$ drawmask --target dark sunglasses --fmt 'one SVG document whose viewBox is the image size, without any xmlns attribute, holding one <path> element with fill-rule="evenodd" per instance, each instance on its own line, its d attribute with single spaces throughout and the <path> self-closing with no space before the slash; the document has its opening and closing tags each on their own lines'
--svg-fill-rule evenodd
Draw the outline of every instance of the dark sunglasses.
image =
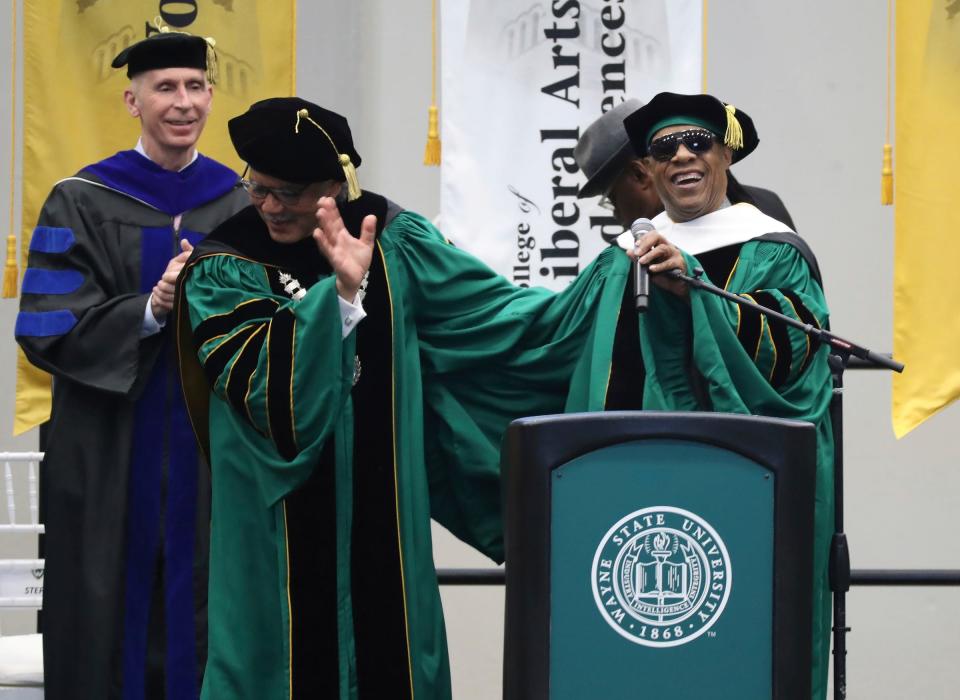
<svg viewBox="0 0 960 700">
<path fill-rule="evenodd" d="M 692 153 L 700 154 L 708 152 L 713 146 L 717 138 L 712 132 L 701 129 L 693 129 L 666 135 L 651 142 L 648 147 L 648 154 L 659 162 L 666 162 L 673 158 L 677 152 L 681 143 Z"/>
<path fill-rule="evenodd" d="M 240 183 L 244 190 L 253 198 L 259 200 L 265 199 L 268 194 L 272 194 L 276 200 L 285 205 L 294 205 L 298 203 L 306 187 L 298 188 L 270 188 L 253 181 L 241 178 Z"/>
</svg>

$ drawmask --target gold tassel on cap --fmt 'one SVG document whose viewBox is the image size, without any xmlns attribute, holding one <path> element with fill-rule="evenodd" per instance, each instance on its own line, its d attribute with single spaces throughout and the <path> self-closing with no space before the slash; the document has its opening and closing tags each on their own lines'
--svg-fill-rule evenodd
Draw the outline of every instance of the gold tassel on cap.
<svg viewBox="0 0 960 700">
<path fill-rule="evenodd" d="M 7 240 L 7 256 L 4 271 L 2 293 L 2 298 L 15 298 L 17 294 L 18 268 L 17 261 L 17 237 L 13 234 L 9 234 Z"/>
<path fill-rule="evenodd" d="M 355 166 L 353 165 L 349 155 L 344 153 L 340 153 L 335 143 L 326 130 L 310 117 L 309 112 L 305 107 L 297 111 L 297 117 L 294 129 L 295 133 L 299 133 L 301 119 L 308 121 L 324 134 L 331 145 L 337 157 L 339 163 L 344 172 L 348 189 L 348 201 L 353 201 L 359 198 L 362 194 Z"/>
<path fill-rule="evenodd" d="M 345 174 L 348 188 L 348 201 L 353 201 L 359 198 L 362 192 L 359 183 L 355 166 L 352 163 L 348 154 L 339 154 L 339 161 Z"/>
<path fill-rule="evenodd" d="M 727 117 L 727 124 L 724 139 L 724 144 L 734 150 L 738 150 L 742 148 L 744 144 L 742 127 L 735 115 L 737 109 L 732 105 L 725 105 Z"/>
<path fill-rule="evenodd" d="M 437 49 L 437 17 L 436 0 L 432 1 L 432 78 L 431 103 L 428 109 L 428 132 L 423 161 L 424 165 L 438 166 L 441 162 L 441 148 L 437 102 L 436 97 Z"/>
</svg>

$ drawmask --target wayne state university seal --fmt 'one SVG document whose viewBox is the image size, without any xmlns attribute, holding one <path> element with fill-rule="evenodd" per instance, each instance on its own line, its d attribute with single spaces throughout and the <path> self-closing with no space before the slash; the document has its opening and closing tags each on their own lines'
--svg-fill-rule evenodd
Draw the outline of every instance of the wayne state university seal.
<svg viewBox="0 0 960 700">
<path fill-rule="evenodd" d="M 636 511 L 624 517 L 609 529 L 596 550 L 591 573 L 594 598 L 601 615 L 616 632 L 634 643 L 654 647 L 677 646 L 693 640 L 707 631 L 721 615 L 727 602 L 732 584 L 732 570 L 729 555 L 722 539 L 709 523 L 692 512 L 669 506 L 656 506 Z"/>
</svg>

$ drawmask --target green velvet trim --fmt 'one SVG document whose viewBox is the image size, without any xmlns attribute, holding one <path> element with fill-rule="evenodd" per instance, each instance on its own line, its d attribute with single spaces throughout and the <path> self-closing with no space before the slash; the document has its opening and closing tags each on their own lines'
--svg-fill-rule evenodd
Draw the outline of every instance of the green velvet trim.
<svg viewBox="0 0 960 700">
<path fill-rule="evenodd" d="M 662 119 L 653 125 L 648 132 L 646 138 L 647 146 L 651 143 L 653 135 L 658 131 L 668 126 L 681 125 L 692 125 L 701 127 L 710 131 L 722 139 L 725 132 L 725 127 L 719 128 L 714 124 L 700 118 L 683 115 L 677 115 Z"/>
</svg>

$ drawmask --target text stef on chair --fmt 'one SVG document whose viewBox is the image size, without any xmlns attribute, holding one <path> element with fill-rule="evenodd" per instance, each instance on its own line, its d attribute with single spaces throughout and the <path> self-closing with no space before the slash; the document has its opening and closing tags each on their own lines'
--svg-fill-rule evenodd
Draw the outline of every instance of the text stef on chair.
<svg viewBox="0 0 960 700">
<path fill-rule="evenodd" d="M 0 452 L 0 463 L 3 475 L 0 514 L 0 611 L 12 608 L 40 609 L 42 605 L 44 562 L 40 559 L 14 559 L 4 558 L 14 541 L 26 534 L 38 536 L 45 530 L 39 519 L 38 471 L 44 453 L 34 452 Z M 0 700 L 41 700 L 43 696 L 43 666 L 41 634 L 3 636 L 0 628 Z M 23 508 L 23 488 L 27 491 L 27 506 Z M 18 499 L 15 484 L 20 486 Z"/>
</svg>

